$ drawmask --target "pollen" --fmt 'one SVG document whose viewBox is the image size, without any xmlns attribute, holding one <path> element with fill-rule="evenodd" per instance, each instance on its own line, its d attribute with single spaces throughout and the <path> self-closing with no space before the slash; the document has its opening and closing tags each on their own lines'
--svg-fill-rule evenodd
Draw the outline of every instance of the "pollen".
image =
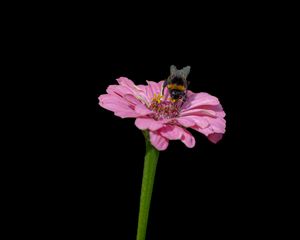
<svg viewBox="0 0 300 240">
<path fill-rule="evenodd" d="M 157 95 L 155 94 L 149 107 L 149 109 L 153 111 L 154 112 L 153 117 L 154 119 L 159 120 L 174 118 L 178 116 L 179 114 L 182 103 L 179 101 L 173 101 L 169 98 L 167 99 L 163 99 L 163 96 L 160 94 Z"/>
<path fill-rule="evenodd" d="M 154 94 L 154 96 L 152 100 L 152 102 L 155 101 L 159 103 L 162 101 L 160 100 L 164 97 L 160 94 L 156 94 L 158 95 Z"/>
</svg>

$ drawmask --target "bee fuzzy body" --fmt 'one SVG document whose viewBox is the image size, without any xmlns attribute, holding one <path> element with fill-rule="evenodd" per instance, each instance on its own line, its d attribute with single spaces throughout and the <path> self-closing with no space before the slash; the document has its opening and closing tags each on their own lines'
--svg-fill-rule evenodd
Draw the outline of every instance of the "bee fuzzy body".
<svg viewBox="0 0 300 240">
<path fill-rule="evenodd" d="M 170 96 L 170 97 L 173 102 L 180 100 L 185 101 L 186 99 L 186 94 L 188 85 L 187 82 L 187 77 L 190 71 L 190 67 L 188 66 L 178 71 L 176 67 L 172 65 L 170 69 L 170 76 L 165 80 L 163 88 L 163 90 L 166 86 L 169 92 Z"/>
<path fill-rule="evenodd" d="M 179 80 L 175 82 L 173 81 L 170 82 L 172 83 L 168 83 L 167 86 L 168 90 L 170 94 L 170 96 L 173 101 L 175 100 L 175 101 L 179 99 L 183 99 L 185 97 L 186 93 L 186 87 L 183 81 L 179 79 Z"/>
</svg>

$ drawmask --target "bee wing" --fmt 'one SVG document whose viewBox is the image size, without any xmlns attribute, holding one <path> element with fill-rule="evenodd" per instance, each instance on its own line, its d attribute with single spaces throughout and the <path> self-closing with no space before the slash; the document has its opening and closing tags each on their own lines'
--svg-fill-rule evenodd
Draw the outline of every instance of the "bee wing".
<svg viewBox="0 0 300 240">
<path fill-rule="evenodd" d="M 170 70 L 171 74 L 169 78 L 175 77 L 174 76 L 184 79 L 182 80 L 184 80 L 184 84 L 187 89 L 188 85 L 188 84 L 186 80 L 190 72 L 191 68 L 190 66 L 187 66 L 180 70 L 177 69 L 176 66 L 172 65 L 170 68 Z M 171 79 L 167 79 L 169 80 Z"/>
<path fill-rule="evenodd" d="M 190 72 L 191 67 L 189 66 L 186 67 L 178 71 L 179 74 L 184 81 L 184 85 L 186 89 L 188 86 L 187 78 Z"/>
<path fill-rule="evenodd" d="M 185 80 L 188 76 L 190 72 L 191 68 L 190 66 L 186 66 L 188 67 L 184 67 L 181 71 L 180 69 L 181 75 L 181 76 L 185 78 Z"/>
<path fill-rule="evenodd" d="M 170 71 L 171 75 L 175 75 L 177 71 L 177 70 L 176 66 L 172 65 L 170 67 Z"/>
</svg>

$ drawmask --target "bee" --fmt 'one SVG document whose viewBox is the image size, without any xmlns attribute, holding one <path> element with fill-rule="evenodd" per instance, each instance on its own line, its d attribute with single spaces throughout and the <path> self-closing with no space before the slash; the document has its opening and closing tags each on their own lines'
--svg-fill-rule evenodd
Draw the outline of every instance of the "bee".
<svg viewBox="0 0 300 240">
<path fill-rule="evenodd" d="M 163 85 L 162 94 L 160 95 L 163 95 L 166 86 L 168 90 L 170 95 L 171 101 L 176 102 L 179 100 L 185 101 L 186 99 L 187 90 L 188 86 L 187 78 L 190 72 L 191 67 L 189 66 L 185 67 L 181 69 L 177 69 L 173 64 L 170 68 L 170 75 L 165 81 Z"/>
</svg>

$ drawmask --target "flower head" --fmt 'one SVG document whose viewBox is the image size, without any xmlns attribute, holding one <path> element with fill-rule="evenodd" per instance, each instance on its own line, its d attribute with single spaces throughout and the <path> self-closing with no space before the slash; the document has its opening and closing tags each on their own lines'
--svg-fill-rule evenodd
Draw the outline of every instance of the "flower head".
<svg viewBox="0 0 300 240">
<path fill-rule="evenodd" d="M 195 140 L 191 133 L 186 128 L 193 129 L 207 136 L 210 141 L 217 143 L 222 137 L 225 132 L 226 122 L 224 118 L 225 114 L 219 101 L 217 98 L 207 93 L 194 93 L 188 89 L 185 101 L 180 100 L 174 101 L 170 98 L 167 88 L 161 95 L 163 88 L 163 81 L 157 82 L 147 81 L 148 85 L 135 85 L 132 81 L 125 77 L 117 79 L 119 85 L 110 85 L 107 89 L 107 94 L 99 95 L 99 102 L 100 106 L 114 112 L 115 115 L 124 118 L 136 118 L 135 124 L 140 130 L 149 130 L 150 139 L 151 143 L 156 149 L 161 151 L 167 148 L 170 140 L 181 140 L 187 147 L 191 148 L 195 146 Z"/>
</svg>

